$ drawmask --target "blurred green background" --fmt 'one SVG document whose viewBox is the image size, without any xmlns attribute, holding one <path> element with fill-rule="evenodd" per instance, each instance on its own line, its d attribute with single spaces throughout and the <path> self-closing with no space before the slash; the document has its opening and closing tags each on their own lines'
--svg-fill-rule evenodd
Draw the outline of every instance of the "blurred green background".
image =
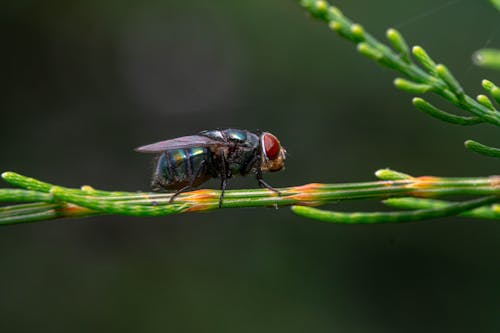
<svg viewBox="0 0 500 333">
<path fill-rule="evenodd" d="M 148 190 L 152 164 L 150 157 L 132 152 L 135 146 L 217 127 L 264 129 L 275 133 L 289 152 L 286 171 L 265 177 L 275 187 L 313 182 L 370 181 L 376 168 L 390 167 L 416 175 L 483 176 L 498 173 L 499 162 L 464 150 L 463 141 L 471 137 L 487 144 L 498 144 L 498 130 L 487 125 L 465 128 L 444 124 L 412 109 L 411 96 L 392 87 L 393 73 L 356 54 L 352 45 L 334 35 L 324 24 L 311 20 L 294 0 L 212 1 L 100 1 L 96 0 L 50 1 L 20 0 L 0 3 L 1 171 L 11 170 L 69 187 L 87 184 L 103 189 Z M 296 217 L 287 208 L 226 210 L 212 213 L 141 219 L 115 216 L 56 221 L 6 227 L 0 230 L 0 332 L 496 332 L 500 331 L 500 226 L 499 222 L 450 219 L 399 225 L 328 225 Z M 500 73 L 472 67 L 471 54 L 480 47 L 500 45 L 499 14 L 486 0 L 437 1 L 339 0 L 334 4 L 381 39 L 387 27 L 398 27 L 411 44 L 421 44 L 437 61 L 445 63 L 473 96 L 481 92 L 480 79 L 500 80 Z M 382 209 L 377 203 L 335 204 L 337 210 Z M 254 178 L 233 179 L 230 188 L 256 187 Z"/>
</svg>

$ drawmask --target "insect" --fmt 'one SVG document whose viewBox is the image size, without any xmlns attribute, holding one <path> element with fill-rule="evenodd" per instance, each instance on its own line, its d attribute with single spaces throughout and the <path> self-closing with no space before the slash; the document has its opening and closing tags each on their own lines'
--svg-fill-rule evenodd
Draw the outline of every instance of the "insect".
<svg viewBox="0 0 500 333">
<path fill-rule="evenodd" d="M 268 132 L 242 130 L 238 129 L 219 129 L 215 130 L 206 130 L 194 135 L 180 137 L 136 148 L 137 152 L 158 154 L 151 184 L 154 191 L 169 190 L 176 190 L 170 201 L 184 191 L 198 186 L 211 178 L 219 178 L 221 182 L 221 194 L 219 200 L 219 207 L 221 207 L 228 179 L 235 175 L 246 175 L 254 172 L 259 185 L 279 193 L 278 191 L 264 181 L 262 176 L 262 172 L 274 172 L 283 169 L 286 151 L 275 136 Z"/>
</svg>

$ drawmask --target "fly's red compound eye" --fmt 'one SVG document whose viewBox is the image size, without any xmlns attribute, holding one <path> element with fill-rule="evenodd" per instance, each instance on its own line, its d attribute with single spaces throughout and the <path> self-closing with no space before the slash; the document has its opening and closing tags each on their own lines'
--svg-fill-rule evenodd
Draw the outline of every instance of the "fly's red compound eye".
<svg viewBox="0 0 500 333">
<path fill-rule="evenodd" d="M 269 133 L 264 133 L 262 139 L 262 143 L 264 152 L 267 158 L 271 160 L 277 158 L 280 152 L 280 144 L 277 138 L 273 135 Z"/>
</svg>

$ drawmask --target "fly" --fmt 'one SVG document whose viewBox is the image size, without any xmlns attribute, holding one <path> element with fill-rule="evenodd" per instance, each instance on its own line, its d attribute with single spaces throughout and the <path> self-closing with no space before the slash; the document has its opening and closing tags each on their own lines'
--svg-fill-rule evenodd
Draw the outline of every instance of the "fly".
<svg viewBox="0 0 500 333">
<path fill-rule="evenodd" d="M 219 178 L 221 182 L 221 194 L 219 200 L 219 207 L 221 207 L 228 179 L 235 175 L 240 175 L 244 176 L 251 173 L 255 174 L 257 180 L 260 185 L 278 193 L 278 191 L 264 181 L 261 173 L 279 171 L 284 168 L 284 163 L 286 151 L 275 136 L 268 132 L 242 130 L 238 129 L 219 129 L 217 130 L 206 130 L 194 135 L 180 137 L 136 148 L 137 152 L 158 154 L 151 184 L 153 191 L 170 190 L 177 190 L 169 201 L 172 202 L 176 196 L 185 191 L 198 186 L 212 178 Z"/>
</svg>

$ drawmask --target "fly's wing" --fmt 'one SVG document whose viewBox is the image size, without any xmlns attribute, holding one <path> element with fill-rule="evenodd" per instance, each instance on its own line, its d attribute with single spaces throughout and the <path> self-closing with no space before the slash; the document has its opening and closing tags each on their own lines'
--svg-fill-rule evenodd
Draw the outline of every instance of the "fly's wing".
<svg viewBox="0 0 500 333">
<path fill-rule="evenodd" d="M 177 149 L 199 147 L 205 147 L 217 145 L 221 145 L 222 142 L 214 140 L 204 136 L 196 135 L 188 136 L 179 137 L 174 139 L 162 141 L 148 145 L 142 146 L 135 149 L 135 151 L 142 153 L 158 153 L 173 149 Z"/>
</svg>

